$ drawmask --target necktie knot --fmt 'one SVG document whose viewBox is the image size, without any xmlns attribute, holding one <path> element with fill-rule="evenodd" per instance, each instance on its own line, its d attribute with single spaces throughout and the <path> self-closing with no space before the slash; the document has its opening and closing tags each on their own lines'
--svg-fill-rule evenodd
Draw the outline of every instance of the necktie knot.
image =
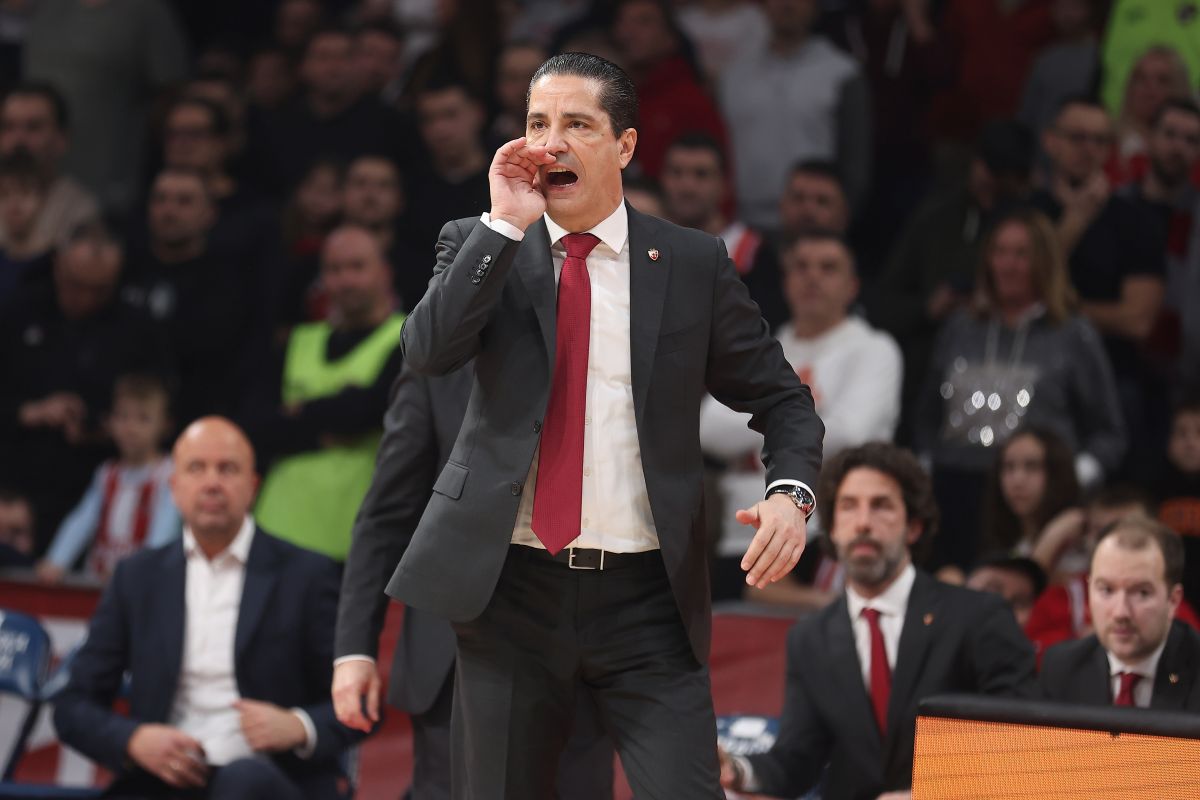
<svg viewBox="0 0 1200 800">
<path fill-rule="evenodd" d="M 592 250 L 600 241 L 598 237 L 590 233 L 571 233 L 563 236 L 562 240 L 568 258 L 586 259 Z"/>
<path fill-rule="evenodd" d="M 872 628 L 877 627 L 878 625 L 881 614 L 879 610 L 872 608 L 863 608 L 860 615 L 865 619 Z"/>
<path fill-rule="evenodd" d="M 1127 706 L 1131 706 L 1135 705 L 1133 694 L 1135 688 L 1141 680 L 1143 676 L 1132 672 L 1124 671 L 1118 673 L 1119 681 L 1118 693 L 1114 701 L 1114 705 Z"/>
</svg>

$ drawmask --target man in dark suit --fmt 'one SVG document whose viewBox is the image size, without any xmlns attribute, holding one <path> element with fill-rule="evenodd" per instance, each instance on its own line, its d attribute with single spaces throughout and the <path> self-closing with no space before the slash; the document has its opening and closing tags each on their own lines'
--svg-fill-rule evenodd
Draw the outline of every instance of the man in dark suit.
<svg viewBox="0 0 1200 800">
<path fill-rule="evenodd" d="M 472 383 L 472 369 L 467 366 L 443 376 L 429 379 L 404 368 L 394 388 L 379 452 L 377 469 L 357 517 L 343 577 L 335 641 L 333 697 L 337 718 L 350 727 L 368 732 L 379 720 L 381 681 L 375 662 L 388 599 L 383 587 L 406 549 L 428 500 L 438 471 L 444 466 L 462 424 Z M 388 701 L 412 716 L 414 768 L 411 800 L 443 800 L 451 795 L 450 731 L 455 653 L 454 632 L 447 621 L 412 607 L 406 609 L 389 681 Z M 591 698 L 580 692 L 572 737 L 560 762 L 557 795 L 565 800 L 612 800 L 613 749 L 600 727 Z"/>
<path fill-rule="evenodd" d="M 911 786 L 915 723 L 919 701 L 939 693 L 977 692 L 995 695 L 1027 695 L 1033 692 L 1034 653 L 1000 597 L 944 584 L 912 566 L 912 551 L 936 533 L 937 513 L 929 480 L 912 454 L 891 444 L 869 443 L 844 451 L 824 466 L 818 495 L 830 542 L 846 569 L 846 591 L 836 602 L 799 622 L 788 635 L 786 692 L 778 740 L 769 752 L 745 758 L 722 755 L 722 781 L 729 788 L 789 798 L 807 793 L 825 774 L 822 796 L 847 800 L 906 797 Z"/>
<path fill-rule="evenodd" d="M 1184 549 L 1178 533 L 1150 518 L 1139 514 L 1124 518 L 1101 535 L 1094 547 L 1088 583 L 1089 603 L 1095 632 L 1087 637 L 1054 645 L 1045 652 L 1040 678 L 1043 695 L 1052 700 L 1091 705 L 1112 705 L 1200 712 L 1200 632 L 1173 618 L 1183 596 Z"/>
<path fill-rule="evenodd" d="M 767 499 L 737 513 L 758 531 L 744 561 L 750 583 L 765 585 L 793 568 L 803 548 L 823 430 L 810 396 L 785 361 L 717 238 L 639 214 L 622 202 L 621 173 L 636 148 L 636 90 L 621 69 L 596 56 L 564 53 L 544 63 L 531 81 L 526 135 L 499 148 L 490 168 L 491 211 L 480 218 L 453 221 L 442 230 L 434 279 L 404 325 L 405 361 L 422 374 L 444 374 L 475 358 L 475 375 L 464 424 L 420 523 L 388 589 L 391 596 L 454 621 L 458 648 L 452 732 L 455 797 L 536 800 L 550 796 L 580 680 L 594 699 L 639 798 L 721 798 L 707 661 L 711 624 L 702 513 L 698 410 L 706 391 L 753 417 L 751 425 L 766 435 Z"/>
<path fill-rule="evenodd" d="M 217 800 L 344 797 L 340 756 L 362 736 L 337 723 L 329 696 L 338 571 L 332 561 L 279 540 L 256 527 L 249 513 L 257 484 L 252 448 L 241 430 L 225 419 L 212 417 L 194 422 L 175 443 L 172 493 L 184 521 L 184 538 L 175 544 L 135 554 L 120 563 L 91 622 L 87 638 L 72 664 L 69 684 L 56 701 L 54 720 L 60 739 L 118 774 L 108 795 L 126 798 L 210 798 Z M 130 676 L 128 717 L 111 710 L 127 672 Z"/>
</svg>

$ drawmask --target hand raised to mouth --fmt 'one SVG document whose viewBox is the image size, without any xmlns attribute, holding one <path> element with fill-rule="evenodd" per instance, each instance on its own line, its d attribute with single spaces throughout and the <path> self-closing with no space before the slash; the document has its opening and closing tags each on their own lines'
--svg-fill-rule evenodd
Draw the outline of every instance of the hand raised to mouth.
<svg viewBox="0 0 1200 800">
<path fill-rule="evenodd" d="M 546 212 L 546 202 L 539 174 L 540 168 L 555 163 L 555 158 L 545 146 L 529 144 L 524 136 L 504 144 L 498 149 L 489 168 L 489 180 L 491 203 L 490 218 L 504 221 L 523 231 Z"/>
</svg>

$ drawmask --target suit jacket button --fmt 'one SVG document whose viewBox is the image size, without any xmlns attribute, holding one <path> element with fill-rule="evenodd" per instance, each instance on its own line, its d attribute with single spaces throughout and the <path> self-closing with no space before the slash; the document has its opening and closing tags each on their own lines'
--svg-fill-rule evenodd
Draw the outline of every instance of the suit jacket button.
<svg viewBox="0 0 1200 800">
<path fill-rule="evenodd" d="M 535 420 L 533 423 L 533 431 L 539 434 L 542 428 L 542 424 L 540 420 Z"/>
<path fill-rule="evenodd" d="M 484 264 L 488 264 L 492 261 L 492 257 L 490 255 L 487 255 L 483 256 L 482 261 Z"/>
<path fill-rule="evenodd" d="M 521 494 L 522 484 L 519 482 L 513 481 L 510 486 L 510 490 L 512 495 L 517 496 Z"/>
</svg>

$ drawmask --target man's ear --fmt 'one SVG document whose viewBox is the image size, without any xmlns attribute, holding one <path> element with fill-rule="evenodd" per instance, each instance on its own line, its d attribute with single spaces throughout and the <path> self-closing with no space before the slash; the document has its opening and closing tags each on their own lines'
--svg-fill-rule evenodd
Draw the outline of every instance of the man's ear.
<svg viewBox="0 0 1200 800">
<path fill-rule="evenodd" d="M 906 540 L 909 547 L 914 546 L 920 539 L 924 531 L 924 523 L 918 519 L 912 519 L 907 523 Z"/>
<path fill-rule="evenodd" d="M 636 148 L 637 136 L 637 131 L 633 128 L 628 128 L 619 136 L 617 141 L 618 147 L 618 155 L 621 168 L 624 169 L 632 159 Z"/>
</svg>

